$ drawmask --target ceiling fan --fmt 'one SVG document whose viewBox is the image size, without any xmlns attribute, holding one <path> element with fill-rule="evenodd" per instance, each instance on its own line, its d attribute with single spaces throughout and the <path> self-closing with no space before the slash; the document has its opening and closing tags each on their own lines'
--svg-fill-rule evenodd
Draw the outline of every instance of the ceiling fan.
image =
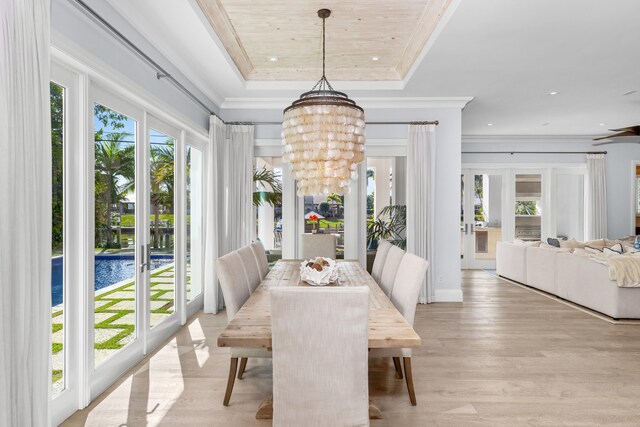
<svg viewBox="0 0 640 427">
<path fill-rule="evenodd" d="M 620 143 L 640 143 L 640 125 L 639 125 L 616 129 L 608 129 L 611 131 L 616 133 L 613 134 L 592 139 L 595 141 L 599 141 L 603 140 L 604 141 L 592 145 L 597 146 Z"/>
</svg>

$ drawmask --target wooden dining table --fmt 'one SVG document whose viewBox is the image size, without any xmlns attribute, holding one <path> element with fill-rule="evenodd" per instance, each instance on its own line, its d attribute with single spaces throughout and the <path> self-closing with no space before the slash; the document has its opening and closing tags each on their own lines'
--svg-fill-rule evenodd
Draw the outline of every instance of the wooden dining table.
<svg viewBox="0 0 640 427">
<path fill-rule="evenodd" d="M 300 279 L 300 266 L 303 260 L 279 260 L 226 327 L 218 336 L 217 343 L 219 347 L 241 347 L 245 348 L 260 347 L 271 350 L 271 318 L 269 292 L 272 287 L 285 286 L 311 286 Z M 418 348 L 421 344 L 421 339 L 410 324 L 408 323 L 375 281 L 357 260 L 338 261 L 339 276 L 338 283 L 330 286 L 368 286 L 370 290 L 369 321 L 369 348 Z M 271 401 L 268 399 L 260 405 L 256 418 L 270 418 L 272 412 Z M 382 418 L 382 414 L 376 406 L 370 404 L 370 418 Z"/>
</svg>

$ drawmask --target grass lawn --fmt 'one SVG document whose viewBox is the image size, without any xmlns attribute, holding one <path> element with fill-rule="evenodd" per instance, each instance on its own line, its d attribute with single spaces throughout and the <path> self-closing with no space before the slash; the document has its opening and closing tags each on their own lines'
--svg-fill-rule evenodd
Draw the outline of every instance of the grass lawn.
<svg viewBox="0 0 640 427">
<path fill-rule="evenodd" d="M 332 227 L 332 228 L 336 228 L 340 226 L 344 227 L 344 219 L 320 219 L 319 222 L 321 228 Z"/>
<path fill-rule="evenodd" d="M 121 217 L 121 226 L 126 227 L 133 227 L 135 224 L 135 214 L 123 214 Z M 168 220 L 169 225 L 172 226 L 174 223 L 174 214 L 160 214 L 159 217 L 161 221 Z M 150 215 L 150 219 L 151 221 L 155 220 L 155 215 Z"/>
</svg>

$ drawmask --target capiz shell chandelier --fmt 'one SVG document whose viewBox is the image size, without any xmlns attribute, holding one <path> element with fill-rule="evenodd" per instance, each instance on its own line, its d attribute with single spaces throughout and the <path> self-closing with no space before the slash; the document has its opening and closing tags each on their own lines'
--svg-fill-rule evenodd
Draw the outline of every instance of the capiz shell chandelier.
<svg viewBox="0 0 640 427">
<path fill-rule="evenodd" d="M 322 20 L 323 69 L 322 77 L 310 91 L 304 93 L 288 107 L 284 111 L 282 139 L 283 145 L 283 162 L 290 163 L 293 177 L 297 180 L 297 196 L 335 193 L 344 195 L 350 193 L 350 181 L 357 179 L 357 164 L 365 159 L 365 123 L 364 110 L 345 94 L 334 90 L 325 76 L 325 21 L 332 12 L 327 9 L 320 9 L 317 14 Z"/>
</svg>

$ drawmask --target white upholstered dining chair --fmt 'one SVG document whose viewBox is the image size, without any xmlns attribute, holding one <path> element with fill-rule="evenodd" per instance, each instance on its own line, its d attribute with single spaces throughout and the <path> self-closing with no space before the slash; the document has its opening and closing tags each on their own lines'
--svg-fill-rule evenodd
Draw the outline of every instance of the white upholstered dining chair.
<svg viewBox="0 0 640 427">
<path fill-rule="evenodd" d="M 392 246 L 388 249 L 381 275 L 379 280 L 376 280 L 389 299 L 391 297 L 393 288 L 400 264 L 406 252 L 394 245 L 389 244 Z"/>
<path fill-rule="evenodd" d="M 368 339 L 369 287 L 352 287 L 320 288 L 310 287 L 277 287 L 270 290 L 273 360 L 273 427 L 303 426 L 369 426 L 368 371 Z"/>
<path fill-rule="evenodd" d="M 413 254 L 405 253 L 399 265 L 397 274 L 392 288 L 391 301 L 409 324 L 413 326 L 415 317 L 416 305 L 417 305 L 421 287 L 429 265 L 427 261 Z M 370 349 L 369 358 L 381 358 L 392 357 L 398 378 L 402 379 L 402 369 L 400 365 L 400 358 L 402 358 L 404 369 L 404 375 L 410 399 L 412 405 L 417 405 L 416 400 L 412 374 L 411 359 L 412 352 L 410 348 L 403 348 L 399 349 Z"/>
<path fill-rule="evenodd" d="M 270 271 L 269 267 L 268 260 L 265 249 L 262 242 L 258 241 L 253 242 L 250 246 L 254 254 L 257 261 L 258 266 L 260 273 L 261 280 L 264 279 L 269 272 Z"/>
<path fill-rule="evenodd" d="M 238 250 L 234 251 L 216 260 L 216 266 L 217 274 L 222 290 L 225 302 L 227 319 L 231 321 L 250 296 L 252 291 L 249 285 L 249 280 L 243 265 L 243 260 Z M 247 363 L 248 358 L 271 358 L 271 353 L 265 349 L 261 348 L 230 348 L 231 357 L 229 374 L 223 404 L 228 407 L 235 380 L 236 373 L 241 380 Z M 255 259 L 252 252 L 250 251 L 251 258 Z M 238 362 L 240 358 L 240 368 L 238 371 Z"/>
<path fill-rule="evenodd" d="M 258 264 L 258 261 L 255 256 L 253 250 L 249 244 L 237 250 L 238 253 L 241 259 L 241 262 L 247 277 L 247 282 L 251 294 L 258 287 L 261 281 L 261 276 Z"/>
<path fill-rule="evenodd" d="M 305 260 L 320 257 L 324 257 L 334 259 L 336 258 L 336 251 L 337 239 L 335 235 L 329 234 L 302 234 L 302 256 Z"/>
<path fill-rule="evenodd" d="M 392 244 L 385 240 L 379 240 L 377 248 L 375 258 L 373 263 L 371 275 L 376 282 L 380 284 L 380 281 L 385 261 Z"/>
</svg>

